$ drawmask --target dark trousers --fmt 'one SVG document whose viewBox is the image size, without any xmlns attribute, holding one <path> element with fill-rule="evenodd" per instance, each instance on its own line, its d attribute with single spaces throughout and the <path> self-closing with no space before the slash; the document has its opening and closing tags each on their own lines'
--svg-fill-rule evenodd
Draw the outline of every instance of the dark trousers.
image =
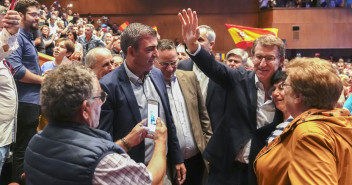
<svg viewBox="0 0 352 185">
<path fill-rule="evenodd" d="M 13 182 L 20 182 L 20 179 L 21 175 L 24 171 L 23 166 L 25 150 L 30 140 L 36 133 L 36 129 L 38 125 L 39 119 L 40 110 L 40 106 L 35 104 L 23 103 L 20 102 L 18 107 L 17 124 L 16 143 L 14 143 L 12 148 L 13 150 L 13 159 L 12 174 L 12 178 Z"/>
<path fill-rule="evenodd" d="M 198 154 L 190 158 L 185 160 L 184 163 L 187 171 L 186 174 L 186 179 L 183 185 L 202 185 L 203 177 L 204 173 L 206 169 L 205 164 L 200 151 Z"/>
<path fill-rule="evenodd" d="M 230 172 L 225 172 L 221 170 L 215 168 L 210 165 L 210 171 L 208 180 L 207 184 L 210 185 L 219 185 L 217 184 L 226 185 L 247 185 L 248 183 L 248 164 L 244 164 L 239 162 L 233 162 L 233 164 Z"/>
</svg>

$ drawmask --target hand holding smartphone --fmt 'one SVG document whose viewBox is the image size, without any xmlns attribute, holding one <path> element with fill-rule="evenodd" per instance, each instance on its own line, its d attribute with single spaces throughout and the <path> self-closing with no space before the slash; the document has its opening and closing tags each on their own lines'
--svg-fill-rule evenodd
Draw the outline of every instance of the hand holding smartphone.
<svg viewBox="0 0 352 185">
<path fill-rule="evenodd" d="M 147 108 L 148 114 L 147 122 L 148 134 L 154 134 L 156 127 L 156 121 L 159 116 L 159 103 L 157 101 L 153 100 L 148 100 L 148 104 Z"/>
</svg>

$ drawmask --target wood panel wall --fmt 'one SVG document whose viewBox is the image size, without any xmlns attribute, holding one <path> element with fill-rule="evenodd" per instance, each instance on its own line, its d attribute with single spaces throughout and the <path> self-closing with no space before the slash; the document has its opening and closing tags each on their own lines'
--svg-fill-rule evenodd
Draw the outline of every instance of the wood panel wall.
<svg viewBox="0 0 352 185">
<path fill-rule="evenodd" d="M 183 9 L 189 7 L 197 11 L 199 18 L 199 24 L 205 24 L 211 26 L 215 31 L 217 35 L 214 51 L 224 53 L 235 47 L 235 45 L 224 24 L 235 24 L 256 27 L 258 24 L 258 7 L 257 0 L 223 0 L 219 1 L 207 0 L 177 0 L 173 1 L 157 0 L 100 0 L 96 1 L 90 0 L 60 0 L 61 6 L 66 7 L 68 3 L 73 3 L 73 11 L 79 12 L 83 16 L 86 14 L 91 13 L 95 19 L 99 18 L 104 15 L 110 16 L 111 23 L 117 22 L 119 25 L 125 21 L 134 22 L 140 22 L 152 26 L 156 25 L 161 38 L 167 38 L 173 40 L 177 38 L 181 39 L 181 26 L 178 20 L 177 13 Z M 53 0 L 41 0 L 40 2 L 48 6 L 54 2 Z"/>
<path fill-rule="evenodd" d="M 332 9 L 320 8 L 303 8 L 301 9 L 277 9 L 270 11 L 264 11 L 259 14 L 259 19 L 260 27 L 274 27 L 279 29 L 278 36 L 283 39 L 286 39 L 288 49 L 315 49 L 338 48 L 352 48 L 352 9 L 346 9 L 336 8 Z M 292 26 L 299 26 L 299 40 L 293 40 L 293 33 Z"/>
<path fill-rule="evenodd" d="M 79 12 L 83 16 L 89 13 L 96 19 L 104 15 L 110 16 L 111 23 L 116 23 L 120 24 L 125 21 L 134 22 L 140 22 L 152 26 L 156 25 L 162 38 L 167 38 L 173 40 L 177 38 L 181 39 L 181 27 L 176 14 L 183 9 L 189 7 L 197 11 L 199 18 L 199 24 L 205 24 L 211 26 L 217 34 L 216 43 L 214 48 L 215 52 L 226 52 L 235 47 L 234 43 L 224 24 L 234 24 L 253 27 L 275 27 L 279 29 L 279 37 L 287 40 L 287 49 L 314 49 L 337 48 L 352 48 L 352 34 L 349 33 L 352 28 L 352 9 L 329 9 L 323 8 L 279 9 L 259 11 L 257 0 L 223 0 L 219 1 L 207 0 L 178 0 L 172 1 L 156 0 L 59 0 L 64 8 L 68 3 L 73 3 L 73 11 Z M 299 40 L 293 40 L 292 35 L 292 26 L 300 26 Z M 38 0 L 48 6 L 54 2 L 54 0 Z"/>
</svg>

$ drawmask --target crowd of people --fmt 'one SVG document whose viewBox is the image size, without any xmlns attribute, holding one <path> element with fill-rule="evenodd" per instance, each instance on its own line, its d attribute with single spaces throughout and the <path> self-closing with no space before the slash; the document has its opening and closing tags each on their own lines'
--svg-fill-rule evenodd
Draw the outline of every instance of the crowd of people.
<svg viewBox="0 0 352 185">
<path fill-rule="evenodd" d="M 4 6 L 0 6 L 1 31 L 0 36 L 0 101 L 1 119 L 0 128 L 3 133 L 0 137 L 0 171 L 8 156 L 12 158 L 11 184 L 184 184 L 188 185 L 217 184 L 255 185 L 260 184 L 352 184 L 352 166 L 348 164 L 352 158 L 352 118 L 350 112 L 352 108 L 352 67 L 341 59 L 337 62 L 314 58 L 298 57 L 290 61 L 285 58 L 285 44 L 281 39 L 272 35 L 262 35 L 254 41 L 250 53 L 240 48 L 230 49 L 222 62 L 213 54 L 217 35 L 209 25 L 198 25 L 197 13 L 191 9 L 183 10 L 178 15 L 182 28 L 182 43 L 163 38 L 150 26 L 140 23 L 131 23 L 121 31 L 115 23 L 111 25 L 105 16 L 95 22 L 90 15 L 86 18 L 80 18 L 78 14 L 62 8 L 57 0 L 48 8 L 34 0 L 19 0 L 13 10 L 8 10 L 9 2 L 5 0 Z M 147 124 L 150 101 L 158 105 L 158 116 L 155 131 L 151 131 Z M 40 66 L 38 52 L 53 56 L 53 61 L 48 61 Z"/>
<path fill-rule="evenodd" d="M 352 1 L 350 0 L 259 0 L 260 8 L 263 9 L 278 7 L 297 8 L 306 8 L 315 7 L 328 8 L 343 7 L 348 8 L 352 8 Z"/>
</svg>

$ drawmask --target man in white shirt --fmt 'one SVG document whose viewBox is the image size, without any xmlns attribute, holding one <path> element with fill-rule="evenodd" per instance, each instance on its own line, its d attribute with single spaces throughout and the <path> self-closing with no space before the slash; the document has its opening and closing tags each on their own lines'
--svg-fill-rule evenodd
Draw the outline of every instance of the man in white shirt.
<svg viewBox="0 0 352 185">
<path fill-rule="evenodd" d="M 167 91 L 172 115 L 176 129 L 179 142 L 182 153 L 185 160 L 184 162 L 187 170 L 185 184 L 194 185 L 203 184 L 203 175 L 206 170 L 206 164 L 202 156 L 204 149 L 212 134 L 212 131 L 209 118 L 203 99 L 202 92 L 201 94 L 199 83 L 193 71 L 188 71 L 176 70 L 177 66 L 178 58 L 175 45 L 171 40 L 163 39 L 158 42 L 158 49 L 159 55 L 155 64 L 162 72 L 166 83 Z"/>
<path fill-rule="evenodd" d="M 0 35 L 0 97 L 0 133 L 1 131 L 0 140 L 0 175 L 4 163 L 9 154 L 10 149 L 10 145 L 14 140 L 15 129 L 17 113 L 17 92 L 15 82 L 12 76 L 11 71 L 11 67 L 8 62 L 2 60 L 18 48 L 18 45 L 16 37 L 19 29 L 20 19 L 20 15 L 15 11 L 11 10 L 7 12 L 7 8 L 0 6 L 0 26 L 1 30 Z"/>
</svg>

